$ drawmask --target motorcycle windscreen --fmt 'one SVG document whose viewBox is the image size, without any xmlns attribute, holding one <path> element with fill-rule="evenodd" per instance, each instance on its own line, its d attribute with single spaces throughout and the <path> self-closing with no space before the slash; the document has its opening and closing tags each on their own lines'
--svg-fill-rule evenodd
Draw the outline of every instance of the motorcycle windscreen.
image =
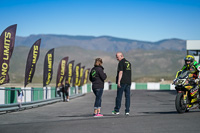
<svg viewBox="0 0 200 133">
<path fill-rule="evenodd" d="M 179 79 L 183 79 L 187 78 L 190 72 L 188 71 L 184 71 L 179 75 Z"/>
</svg>

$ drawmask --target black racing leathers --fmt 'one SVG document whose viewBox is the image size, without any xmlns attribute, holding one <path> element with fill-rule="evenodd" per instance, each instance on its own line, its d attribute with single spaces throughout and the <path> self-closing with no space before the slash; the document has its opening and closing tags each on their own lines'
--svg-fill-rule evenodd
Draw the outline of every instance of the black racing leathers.
<svg viewBox="0 0 200 133">
<path fill-rule="evenodd" d="M 99 88 L 103 89 L 104 87 L 104 81 L 107 77 L 106 72 L 105 74 L 103 70 L 105 69 L 101 66 L 94 66 L 90 72 L 90 77 L 89 78 L 92 83 L 92 89 L 101 89 Z"/>
</svg>

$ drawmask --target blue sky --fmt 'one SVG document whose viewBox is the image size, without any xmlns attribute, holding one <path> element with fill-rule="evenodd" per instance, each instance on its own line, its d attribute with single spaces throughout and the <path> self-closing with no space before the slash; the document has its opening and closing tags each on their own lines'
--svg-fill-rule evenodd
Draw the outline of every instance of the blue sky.
<svg viewBox="0 0 200 133">
<path fill-rule="evenodd" d="M 17 36 L 28 36 L 32 34 L 50 34 L 73 35 L 100 36 L 105 35 L 136 40 L 151 41 L 158 41 L 163 39 L 178 38 L 186 40 L 196 40 L 200 39 L 200 0 L 0 0 L 0 13 L 1 17 L 0 22 L 0 33 L 7 27 L 13 24 L 18 24 L 17 31 Z"/>
</svg>

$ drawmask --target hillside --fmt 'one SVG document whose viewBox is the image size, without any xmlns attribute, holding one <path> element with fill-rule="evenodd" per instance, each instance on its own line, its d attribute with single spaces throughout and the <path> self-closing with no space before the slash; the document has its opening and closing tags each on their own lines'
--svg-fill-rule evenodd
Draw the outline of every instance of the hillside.
<svg viewBox="0 0 200 133">
<path fill-rule="evenodd" d="M 173 79 L 177 70 L 179 70 L 183 64 L 183 59 L 186 53 L 181 51 L 165 50 L 131 50 L 124 53 L 125 57 L 132 63 L 133 71 L 132 75 L 133 81 L 141 82 L 152 81 L 158 81 L 162 78 L 169 79 Z M 115 52 L 107 52 L 95 50 L 89 50 L 74 46 L 64 46 L 55 48 L 55 53 L 54 64 L 53 66 L 54 70 L 52 84 L 54 84 L 56 80 L 57 70 L 59 61 L 65 56 L 69 56 L 69 60 L 75 60 L 75 64 L 81 62 L 81 65 L 87 68 L 92 68 L 94 63 L 94 59 L 98 57 L 102 58 L 104 67 L 108 77 L 106 81 L 115 81 L 117 63 L 118 63 L 115 57 Z M 25 66 L 28 54 L 30 47 L 19 46 L 15 48 L 11 60 L 9 74 L 11 83 L 23 83 L 24 81 Z M 40 56 L 37 64 L 35 74 L 33 79 L 33 83 L 42 83 L 43 75 L 43 67 L 44 57 L 46 53 L 49 49 L 42 48 L 40 52 Z"/>
<path fill-rule="evenodd" d="M 15 46 L 24 46 L 31 47 L 34 42 L 40 38 L 42 39 L 41 43 L 41 47 L 47 49 L 55 48 L 65 46 L 76 46 L 89 50 L 99 50 L 107 52 L 128 51 L 133 49 L 154 50 L 172 50 L 185 51 L 186 47 L 186 42 L 185 40 L 177 39 L 167 39 L 156 42 L 140 41 L 114 37 L 108 36 L 92 37 L 94 36 L 79 36 L 59 35 L 55 35 L 42 34 L 38 35 L 31 35 L 27 37 L 21 37 L 17 36 L 16 39 Z"/>
</svg>

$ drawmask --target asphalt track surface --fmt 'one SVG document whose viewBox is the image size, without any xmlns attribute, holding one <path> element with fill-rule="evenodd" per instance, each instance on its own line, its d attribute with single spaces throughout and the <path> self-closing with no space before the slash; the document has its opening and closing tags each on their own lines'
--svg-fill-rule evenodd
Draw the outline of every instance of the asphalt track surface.
<svg viewBox="0 0 200 133">
<path fill-rule="evenodd" d="M 95 118 L 92 116 L 93 112 L 94 97 L 93 93 L 85 94 L 87 95 L 74 99 L 69 102 L 60 102 L 40 107 L 17 112 L 14 112 L 0 115 L 0 133 L 65 133 L 63 132 L 70 133 L 200 133 L 200 109 L 195 109 L 183 114 L 177 114 L 174 103 L 176 92 L 174 91 L 155 91 L 135 90 L 131 91 L 131 107 L 130 116 L 124 116 L 124 97 L 122 101 L 122 106 L 120 111 L 120 115 L 112 115 L 111 112 L 114 108 L 116 93 L 113 89 L 112 91 L 104 91 L 102 105 L 102 113 L 105 116 L 100 118 Z"/>
</svg>

